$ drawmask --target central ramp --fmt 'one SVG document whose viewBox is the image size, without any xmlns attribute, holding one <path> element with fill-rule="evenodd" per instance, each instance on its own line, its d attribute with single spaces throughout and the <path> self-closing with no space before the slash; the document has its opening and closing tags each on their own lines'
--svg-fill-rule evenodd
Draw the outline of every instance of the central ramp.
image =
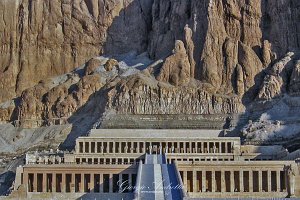
<svg viewBox="0 0 300 200">
<path fill-rule="evenodd" d="M 146 154 L 145 159 L 145 165 L 141 161 L 139 167 L 135 193 L 135 200 L 182 200 L 186 195 L 183 187 L 181 178 L 178 172 L 175 164 L 166 164 L 166 156 L 161 154 Z"/>
</svg>

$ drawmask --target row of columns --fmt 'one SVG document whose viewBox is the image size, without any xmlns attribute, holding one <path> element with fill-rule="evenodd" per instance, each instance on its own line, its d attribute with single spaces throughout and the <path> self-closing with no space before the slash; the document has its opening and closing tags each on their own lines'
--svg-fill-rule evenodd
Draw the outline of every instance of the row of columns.
<svg viewBox="0 0 300 200">
<path fill-rule="evenodd" d="M 121 193 L 132 192 L 136 181 L 136 174 L 128 173 L 113 174 L 93 173 L 31 173 L 24 173 L 24 183 L 28 182 L 27 183 L 27 192 L 48 192 L 77 193 Z"/>
<path fill-rule="evenodd" d="M 195 171 L 180 171 L 182 178 L 184 186 L 188 192 L 281 192 L 287 189 L 286 179 L 286 175 L 284 171 L 273 171 L 269 170 L 265 171 L 254 171 L 250 170 L 246 171 L 245 170 L 237 171 L 217 171 L 211 170 L 209 171 L 205 170 L 199 171 L 193 170 Z"/>
<path fill-rule="evenodd" d="M 147 153 L 155 153 L 159 154 L 164 153 L 233 153 L 233 142 L 173 142 L 117 142 L 111 141 L 113 142 L 98 142 L 82 141 L 78 141 L 77 144 L 77 153 L 138 153 L 142 154 Z"/>
<path fill-rule="evenodd" d="M 109 158 L 89 157 L 77 157 L 76 159 L 76 163 L 78 164 L 82 163 L 95 164 L 111 164 L 109 165 L 118 164 L 126 164 L 124 165 L 131 164 L 137 164 L 142 160 L 144 163 L 144 159 L 139 159 L 126 157 Z M 231 156 L 225 157 L 226 156 L 222 157 L 198 156 L 197 158 L 189 158 L 175 157 L 175 156 L 167 159 L 167 163 L 171 164 L 172 163 L 175 161 L 185 161 L 190 162 L 209 161 L 233 161 L 235 157 Z"/>
<path fill-rule="evenodd" d="M 140 160 L 141 159 L 131 158 L 120 158 L 122 157 L 114 158 L 101 158 L 97 157 L 91 158 L 86 157 L 84 158 L 76 158 L 76 163 L 78 164 L 82 163 L 95 164 L 108 164 L 112 165 L 119 164 L 126 164 L 124 165 L 133 164 L 138 164 Z"/>
</svg>

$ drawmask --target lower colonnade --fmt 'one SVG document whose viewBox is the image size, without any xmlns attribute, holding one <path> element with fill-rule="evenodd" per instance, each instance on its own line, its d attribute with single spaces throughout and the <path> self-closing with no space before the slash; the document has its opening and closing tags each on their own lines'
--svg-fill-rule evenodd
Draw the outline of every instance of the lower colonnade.
<svg viewBox="0 0 300 200">
<path fill-rule="evenodd" d="M 99 169 L 97 165 L 84 167 L 84 165 L 81 166 L 81 168 L 71 167 L 70 165 L 66 165 L 62 168 L 55 168 L 55 164 L 47 169 L 42 167 L 42 165 L 38 168 L 24 168 L 22 174 L 22 184 L 25 184 L 27 192 L 32 193 L 129 193 L 133 191 L 133 187 L 136 183 L 137 173 L 137 165 L 125 165 L 122 167 L 114 168 L 112 167 L 110 168 L 106 166 L 102 169 Z M 67 171 L 65 168 L 69 166 Z"/>
<path fill-rule="evenodd" d="M 291 175 L 292 173 L 291 167 L 292 162 L 276 161 L 261 161 L 245 162 L 236 161 L 232 162 L 210 162 L 196 163 L 188 165 L 187 163 L 182 162 L 178 162 L 178 167 L 184 186 L 190 197 L 209 197 L 242 196 L 249 196 L 247 197 L 255 196 L 284 197 L 293 195 L 295 186 L 295 176 Z"/>
<path fill-rule="evenodd" d="M 288 195 L 288 191 L 290 186 L 289 173 L 283 162 L 269 161 L 257 161 L 247 164 L 240 162 L 233 163 L 229 161 L 217 162 L 200 162 L 192 164 L 188 164 L 185 162 L 175 162 L 182 179 L 183 186 L 191 197 L 210 196 L 223 196 L 227 193 L 233 196 L 238 195 L 249 195 L 253 194 L 257 196 L 269 194 L 280 196 Z M 138 164 L 129 165 L 107 165 L 81 164 L 79 169 L 69 164 L 50 165 L 47 170 L 46 165 L 40 165 L 33 167 L 28 166 L 23 168 L 22 177 L 22 184 L 25 183 L 27 192 L 32 193 L 102 193 L 128 193 L 133 192 L 137 180 Z"/>
<path fill-rule="evenodd" d="M 79 137 L 76 141 L 75 152 L 34 152 L 26 154 L 26 164 L 17 168 L 14 191 L 26 196 L 46 194 L 53 195 L 49 199 L 56 198 L 55 194 L 69 194 L 78 197 L 87 194 L 95 194 L 113 199 L 111 195 L 119 194 L 118 199 L 132 199 L 134 188 L 142 176 L 146 181 L 163 178 L 166 173 L 175 174 L 180 184 L 191 198 L 255 197 L 287 197 L 300 196 L 300 167 L 296 160 L 283 160 L 289 154 L 282 146 L 268 146 L 241 145 L 240 138 L 230 137 L 210 137 L 211 132 L 203 132 L 203 137 L 201 130 L 132 130 L 112 130 L 92 130 L 88 137 Z M 164 154 L 166 163 L 153 167 L 154 177 L 150 177 L 146 170 L 141 170 L 147 154 Z M 171 164 L 176 173 L 169 171 L 164 165 Z"/>
<path fill-rule="evenodd" d="M 107 173 L 103 174 L 85 173 L 70 173 L 66 172 L 64 173 L 27 173 L 25 179 L 29 180 L 28 181 L 28 192 L 50 192 L 73 193 L 125 193 L 132 192 L 133 187 L 136 182 L 136 174 L 128 174 L 124 173 L 120 174 L 115 174 Z M 125 183 L 120 189 L 119 185 L 121 182 Z"/>
<path fill-rule="evenodd" d="M 265 192 L 274 193 L 287 193 L 287 185 L 285 175 L 286 171 L 270 171 L 272 170 L 261 171 L 257 170 L 257 171 L 248 170 L 236 171 L 235 170 L 227 171 L 221 170 L 223 171 L 207 170 L 208 169 L 200 171 L 196 170 L 190 171 L 180 171 L 181 176 L 183 180 L 184 185 L 188 193 L 194 196 L 199 196 L 195 193 L 246 193 L 267 193 Z"/>
</svg>

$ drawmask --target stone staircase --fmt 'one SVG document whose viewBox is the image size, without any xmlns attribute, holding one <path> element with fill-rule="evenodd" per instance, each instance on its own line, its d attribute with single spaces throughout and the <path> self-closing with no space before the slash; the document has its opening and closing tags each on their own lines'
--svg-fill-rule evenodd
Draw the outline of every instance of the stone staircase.
<svg viewBox="0 0 300 200">
<path fill-rule="evenodd" d="M 178 186 L 182 185 L 182 181 L 178 172 L 175 164 L 167 164 L 165 155 L 158 154 L 160 155 L 152 154 L 154 155 L 146 154 L 145 161 L 144 165 L 141 161 L 138 172 L 138 179 L 136 185 L 135 196 L 134 200 L 182 200 L 186 195 L 184 191 Z"/>
</svg>

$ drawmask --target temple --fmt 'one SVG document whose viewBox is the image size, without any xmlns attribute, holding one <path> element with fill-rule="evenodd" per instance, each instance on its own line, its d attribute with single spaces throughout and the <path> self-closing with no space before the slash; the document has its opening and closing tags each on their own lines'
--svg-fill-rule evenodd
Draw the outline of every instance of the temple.
<svg viewBox="0 0 300 200">
<path fill-rule="evenodd" d="M 300 162 L 282 146 L 264 146 L 242 145 L 239 137 L 223 137 L 219 130 L 164 130 L 142 129 L 92 129 L 89 136 L 77 138 L 74 152 L 34 152 L 26 154 L 26 164 L 17 168 L 17 173 L 12 197 L 21 197 L 33 199 L 49 199 L 65 197 L 75 199 L 177 199 L 236 197 L 292 197 L 300 196 Z"/>
</svg>

